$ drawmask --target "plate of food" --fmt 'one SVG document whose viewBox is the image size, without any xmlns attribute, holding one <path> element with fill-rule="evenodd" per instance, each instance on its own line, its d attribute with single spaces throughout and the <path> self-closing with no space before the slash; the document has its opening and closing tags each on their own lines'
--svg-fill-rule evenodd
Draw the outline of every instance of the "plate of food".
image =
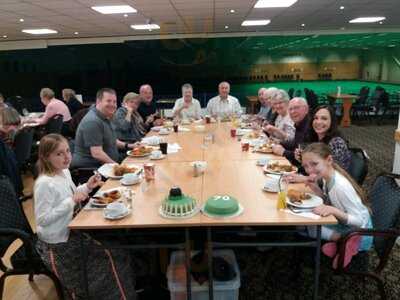
<svg viewBox="0 0 400 300">
<path fill-rule="evenodd" d="M 290 205 L 297 208 L 310 209 L 314 208 L 322 204 L 323 204 L 323 199 L 313 194 L 302 191 L 295 190 L 293 189 L 289 189 L 287 193 L 286 202 Z"/>
<path fill-rule="evenodd" d="M 260 134 L 256 132 L 251 132 L 247 134 L 243 137 L 245 138 L 250 139 L 258 139 L 260 136 Z"/>
<path fill-rule="evenodd" d="M 133 164 L 123 164 L 119 165 L 119 164 L 108 163 L 103 165 L 97 171 L 103 176 L 107 178 L 116 179 L 120 179 L 122 178 L 124 174 L 131 173 L 136 173 L 140 171 L 141 167 L 138 166 Z"/>
<path fill-rule="evenodd" d="M 114 188 L 116 189 L 112 189 L 104 191 L 100 191 L 98 192 L 92 197 L 91 202 L 91 206 L 94 207 L 104 208 L 105 207 L 109 204 L 117 201 L 122 200 L 122 193 L 121 188 Z"/>
<path fill-rule="evenodd" d="M 288 174 L 297 172 L 297 167 L 293 166 L 288 162 L 287 161 L 273 160 L 269 160 L 267 164 L 264 167 L 264 171 L 265 173 L 276 174 L 280 175 L 283 174 Z"/>
<path fill-rule="evenodd" d="M 140 146 L 128 151 L 127 150 L 127 155 L 131 157 L 142 157 L 149 156 L 154 149 L 154 148 L 146 146 Z"/>
<path fill-rule="evenodd" d="M 266 143 L 261 145 L 256 149 L 255 150 L 255 151 L 260 153 L 264 153 L 268 154 L 273 153 L 272 148 L 272 144 Z"/>
</svg>

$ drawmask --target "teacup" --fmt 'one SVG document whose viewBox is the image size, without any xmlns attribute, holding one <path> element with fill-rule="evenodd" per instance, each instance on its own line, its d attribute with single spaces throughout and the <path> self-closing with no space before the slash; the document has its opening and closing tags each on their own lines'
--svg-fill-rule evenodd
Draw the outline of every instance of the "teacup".
<svg viewBox="0 0 400 300">
<path fill-rule="evenodd" d="M 169 132 L 170 131 L 166 128 L 161 128 L 159 132 L 161 134 L 168 134 Z"/>
<path fill-rule="evenodd" d="M 115 202 L 108 204 L 105 209 L 105 216 L 113 218 L 118 217 L 126 213 L 128 209 L 124 203 L 120 202 Z"/>
<path fill-rule="evenodd" d="M 191 167 L 192 166 L 194 171 L 194 175 L 197 176 L 205 172 L 205 171 L 207 167 L 207 162 L 205 161 L 195 161 L 191 163 Z"/>
<path fill-rule="evenodd" d="M 122 180 L 123 184 L 129 185 L 137 183 L 140 181 L 140 176 L 138 174 L 134 173 L 126 173 L 128 174 L 124 174 Z"/>
<path fill-rule="evenodd" d="M 279 179 L 273 178 L 268 177 L 267 180 L 264 185 L 264 190 L 270 191 L 273 192 L 279 192 Z"/>
<path fill-rule="evenodd" d="M 162 152 L 159 150 L 155 150 L 151 152 L 151 156 L 149 156 L 153 159 L 158 159 L 162 157 Z"/>
</svg>

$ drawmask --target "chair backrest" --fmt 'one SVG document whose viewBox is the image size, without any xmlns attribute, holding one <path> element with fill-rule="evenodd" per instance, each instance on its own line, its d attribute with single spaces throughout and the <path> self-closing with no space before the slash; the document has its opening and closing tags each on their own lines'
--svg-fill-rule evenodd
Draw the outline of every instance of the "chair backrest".
<svg viewBox="0 0 400 300">
<path fill-rule="evenodd" d="M 33 142 L 34 131 L 33 128 L 25 128 L 20 130 L 19 130 L 16 135 L 14 141 L 14 149 L 17 162 L 19 167 L 23 166 L 26 161 L 30 158 L 31 154 L 31 150 Z"/>
<path fill-rule="evenodd" d="M 55 133 L 56 133 L 60 134 L 62 129 L 63 123 L 63 117 L 61 114 L 57 114 L 55 115 L 49 119 L 46 125 L 46 134 Z"/>
<path fill-rule="evenodd" d="M 9 228 L 18 229 L 23 231 L 29 234 L 32 234 L 32 230 L 28 222 L 24 213 L 21 205 L 18 199 L 14 189 L 8 177 L 4 176 L 0 176 L 0 193 L 1 197 L 0 206 L 0 229 Z M 4 237 L 0 236 L 0 257 L 2 257 L 10 245 L 14 240 L 8 237 Z"/>
<path fill-rule="evenodd" d="M 400 175 L 388 173 L 383 173 L 378 176 L 371 189 L 369 195 L 369 199 L 371 204 L 373 225 L 375 230 L 400 229 L 400 188 L 396 180 L 400 180 Z M 385 239 L 382 237 L 374 237 L 374 247 L 378 254 L 378 255 L 383 256 L 388 243 L 392 243 L 395 241 Z"/>
<path fill-rule="evenodd" d="M 359 148 L 349 148 L 352 154 L 351 162 L 349 167 L 348 172 L 358 184 L 362 185 L 368 173 L 368 164 L 369 158 L 365 151 L 363 149 Z"/>
</svg>

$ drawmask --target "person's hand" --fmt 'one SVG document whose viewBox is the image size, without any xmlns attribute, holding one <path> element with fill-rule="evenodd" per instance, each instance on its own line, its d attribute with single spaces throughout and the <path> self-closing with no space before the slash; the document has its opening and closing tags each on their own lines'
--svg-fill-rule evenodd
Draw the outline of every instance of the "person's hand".
<svg viewBox="0 0 400 300">
<path fill-rule="evenodd" d="M 303 183 L 307 182 L 307 176 L 305 176 L 301 174 L 287 174 L 283 175 L 283 177 L 287 182 L 292 183 Z"/>
<path fill-rule="evenodd" d="M 96 174 L 92 176 L 91 176 L 87 182 L 87 187 L 91 190 L 97 187 L 102 185 L 103 183 L 102 179 L 101 181 L 101 176 L 100 174 Z"/>
<path fill-rule="evenodd" d="M 190 103 L 184 102 L 183 103 L 182 109 L 188 109 L 190 107 Z"/>
<path fill-rule="evenodd" d="M 152 123 L 153 121 L 154 123 L 154 115 L 149 115 L 146 120 L 145 122 L 148 124 Z"/>
<path fill-rule="evenodd" d="M 79 203 L 87 199 L 88 197 L 89 196 L 85 193 L 81 192 L 75 192 L 72 197 L 72 199 L 75 203 Z"/>
<path fill-rule="evenodd" d="M 272 152 L 277 155 L 282 156 L 283 156 L 285 150 L 284 147 L 278 144 L 274 144 L 273 146 L 272 144 Z"/>
<path fill-rule="evenodd" d="M 323 204 L 320 205 L 314 208 L 312 212 L 323 217 L 329 216 L 331 215 L 335 216 L 336 214 L 338 209 L 332 206 L 327 205 Z"/>
<path fill-rule="evenodd" d="M 127 145 L 129 149 L 130 148 L 131 149 L 140 147 L 141 145 L 141 143 L 139 142 L 134 142 L 136 143 L 131 144 L 133 143 Z"/>
<path fill-rule="evenodd" d="M 318 179 L 316 175 L 314 174 L 312 174 L 306 177 L 308 179 L 305 181 L 305 185 L 312 190 L 315 194 L 320 195 L 322 192 L 319 186 L 317 181 Z"/>
<path fill-rule="evenodd" d="M 301 162 L 301 150 L 298 148 L 296 148 L 294 152 L 295 158 L 297 161 Z"/>
</svg>

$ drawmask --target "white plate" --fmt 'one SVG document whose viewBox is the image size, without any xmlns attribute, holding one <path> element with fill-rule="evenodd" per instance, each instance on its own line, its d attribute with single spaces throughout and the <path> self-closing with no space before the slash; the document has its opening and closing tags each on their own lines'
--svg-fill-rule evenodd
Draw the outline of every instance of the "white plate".
<svg viewBox="0 0 400 300">
<path fill-rule="evenodd" d="M 263 167 L 263 171 L 266 173 L 275 174 L 277 175 L 288 174 L 296 173 L 297 172 L 297 168 L 295 167 L 294 166 L 295 170 L 289 172 L 285 172 L 275 171 L 268 168 L 268 165 L 272 163 L 272 161 L 269 161 L 268 164 L 267 164 Z"/>
<path fill-rule="evenodd" d="M 155 126 L 151 128 L 151 131 L 155 131 L 156 132 L 160 131 L 161 128 L 165 128 L 162 126 Z"/>
<path fill-rule="evenodd" d="M 120 183 L 124 186 L 129 186 L 138 184 L 142 182 L 143 178 L 144 177 L 140 176 L 138 181 L 134 182 L 135 183 L 131 183 L 129 184 L 125 183 L 123 177 L 121 180 L 120 178 Z"/>
<path fill-rule="evenodd" d="M 158 136 L 148 136 L 150 137 L 145 137 L 141 140 L 141 144 L 142 143 L 152 146 L 158 146 L 161 141 L 162 143 L 162 138 Z"/>
<path fill-rule="evenodd" d="M 323 204 L 323 199 L 318 196 L 315 195 L 310 193 L 305 193 L 311 196 L 311 198 L 306 200 L 302 200 L 302 203 L 300 204 L 291 202 L 289 198 L 286 198 L 286 203 L 294 207 L 307 209 L 314 208 L 322 204 Z"/>
<path fill-rule="evenodd" d="M 159 157 L 157 158 L 155 158 L 150 155 L 150 159 L 153 160 L 161 160 L 165 158 L 167 156 L 163 154 Z"/>
<path fill-rule="evenodd" d="M 116 165 L 117 164 L 110 163 L 106 163 L 99 168 L 98 171 L 101 175 L 107 178 L 116 179 L 120 179 L 124 176 L 115 176 L 113 170 L 114 165 Z M 140 171 L 141 169 L 142 168 L 134 164 L 124 164 L 127 165 L 129 167 L 134 167 L 138 168 L 137 172 L 136 173 Z"/>
<path fill-rule="evenodd" d="M 205 211 L 205 204 L 202 206 L 201 211 L 202 213 L 208 217 L 213 218 L 224 219 L 228 218 L 232 218 L 238 216 L 242 214 L 244 210 L 243 206 L 239 203 L 239 208 L 237 212 L 231 215 L 223 216 L 225 215 L 218 215 L 210 214 Z"/>
<path fill-rule="evenodd" d="M 139 157 L 145 157 L 151 155 L 151 152 L 146 153 L 137 155 L 133 155 L 132 152 L 132 150 L 127 151 L 126 154 L 130 157 L 134 157 L 132 158 Z"/>
<path fill-rule="evenodd" d="M 121 201 L 124 196 L 123 192 L 124 188 L 120 187 L 117 188 L 115 188 L 102 191 L 98 191 L 94 196 L 98 197 L 102 197 L 104 194 L 105 193 L 114 191 L 118 190 L 120 193 L 121 195 L 122 196 L 114 201 Z M 99 208 L 103 207 L 103 208 L 107 206 L 107 204 L 95 203 L 96 199 L 92 198 L 89 200 L 91 201 L 91 205 L 95 207 L 99 207 Z"/>
<path fill-rule="evenodd" d="M 163 130 L 163 132 L 161 131 L 158 132 L 159 135 L 169 135 L 171 131 L 169 130 L 164 132 Z"/>
<path fill-rule="evenodd" d="M 108 220 L 118 220 L 123 218 L 127 216 L 131 213 L 131 209 L 127 209 L 126 212 L 120 215 L 116 216 L 110 216 L 106 214 L 106 210 L 103 210 L 103 217 Z"/>
</svg>

